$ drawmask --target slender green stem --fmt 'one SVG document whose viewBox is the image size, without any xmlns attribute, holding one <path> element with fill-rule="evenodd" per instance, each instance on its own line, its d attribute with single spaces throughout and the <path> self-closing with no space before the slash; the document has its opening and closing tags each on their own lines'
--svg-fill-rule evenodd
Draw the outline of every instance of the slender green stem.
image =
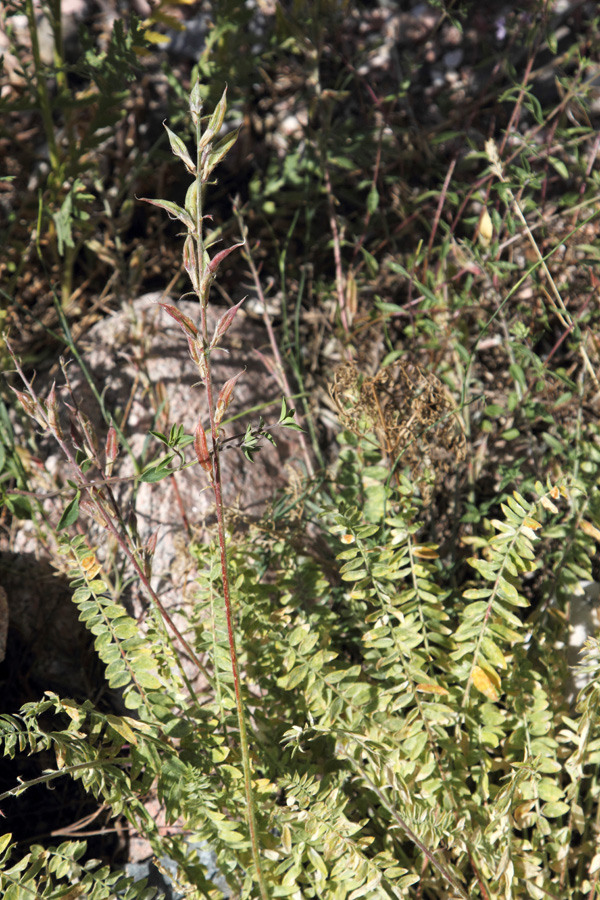
<svg viewBox="0 0 600 900">
<path fill-rule="evenodd" d="M 67 90 L 67 81 L 65 68 L 63 38 L 62 21 L 62 0 L 51 0 L 50 7 L 50 24 L 52 29 L 54 40 L 54 45 L 53 52 L 56 82 L 60 91 Z"/>
<path fill-rule="evenodd" d="M 58 178 L 61 163 L 57 146 L 52 115 L 51 103 L 46 84 L 42 72 L 43 64 L 40 51 L 35 14 L 33 6 L 33 0 L 26 0 L 25 9 L 30 35 L 33 59 L 36 76 L 36 86 L 45 135 L 47 140 L 51 166 L 54 175 Z"/>
<path fill-rule="evenodd" d="M 20 782 L 18 786 L 10 789 L 0 794 L 0 802 L 12 797 L 17 797 L 31 787 L 41 784 L 46 784 L 62 776 L 80 771 L 87 771 L 92 768 L 102 768 L 111 765 L 116 767 L 114 760 L 89 760 L 84 762 L 67 766 L 59 770 L 54 770 L 36 778 L 26 781 Z M 121 764 L 127 760 L 121 758 L 117 761 Z"/>
<path fill-rule="evenodd" d="M 221 475 L 218 433 L 210 359 L 206 310 L 208 302 L 209 285 L 204 292 L 196 291 L 201 309 L 201 333 L 205 366 L 204 379 L 211 430 L 212 446 L 212 462 L 211 481 L 215 499 L 223 590 L 229 648 L 232 670 L 237 717 L 238 721 L 246 803 L 247 820 L 253 860 L 262 900 L 269 900 L 269 893 L 262 867 L 256 819 L 256 806 L 252 782 L 252 775 L 245 709 L 241 692 L 241 684 L 232 612 Z M 196 122 L 197 168 L 196 176 L 197 194 L 195 248 L 199 278 L 201 282 L 205 266 L 204 257 L 202 210 L 202 168 L 201 123 L 199 115 Z"/>
</svg>

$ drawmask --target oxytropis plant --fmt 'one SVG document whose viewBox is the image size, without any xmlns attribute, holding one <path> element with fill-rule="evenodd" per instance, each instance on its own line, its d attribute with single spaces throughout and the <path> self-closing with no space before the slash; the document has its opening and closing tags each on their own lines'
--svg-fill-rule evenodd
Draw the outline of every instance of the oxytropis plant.
<svg viewBox="0 0 600 900">
<path fill-rule="evenodd" d="M 211 355 L 220 344 L 242 304 L 243 299 L 218 319 L 213 335 L 209 334 L 207 311 L 210 290 L 220 264 L 243 242 L 218 252 L 211 258 L 205 241 L 203 199 L 213 171 L 234 144 L 238 135 L 237 130 L 217 139 L 224 121 L 227 106 L 226 89 L 203 131 L 201 87 L 197 81 L 191 92 L 189 108 L 195 133 L 196 159 L 192 159 L 184 142 L 165 125 L 172 151 L 183 163 L 193 179 L 187 191 L 183 208 L 170 201 L 143 198 L 147 202 L 164 209 L 183 223 L 187 230 L 183 253 L 183 263 L 199 302 L 200 316 L 199 327 L 172 305 L 162 304 L 164 308 L 177 322 L 187 338 L 190 353 L 206 392 L 208 430 L 199 419 L 195 430 L 194 447 L 198 462 L 208 475 L 214 494 L 218 531 L 221 579 L 239 732 L 240 750 L 243 766 L 248 829 L 256 875 L 263 897 L 269 896 L 262 870 L 257 831 L 247 727 L 241 688 L 232 610 L 222 489 L 219 434 L 224 415 L 233 397 L 236 384 L 243 372 L 237 373 L 224 384 L 216 397 L 210 365 Z M 250 460 L 259 438 L 273 439 L 260 423 L 257 432 L 249 428 L 242 446 Z M 296 429 L 300 428 L 293 421 L 294 411 L 283 402 L 279 425 Z"/>
<path fill-rule="evenodd" d="M 177 769 L 177 784 L 187 790 L 177 747 L 164 739 L 177 720 L 174 705 L 181 709 L 197 699 L 188 676 L 167 632 L 171 631 L 186 656 L 212 685 L 213 680 L 193 647 L 174 622 L 150 583 L 152 540 L 141 553 L 126 528 L 109 478 L 122 435 L 113 424 L 107 434 L 103 463 L 96 439 L 89 436 L 82 418 L 68 440 L 61 425 L 55 385 L 45 401 L 39 397 L 7 341 L 8 350 L 27 390 L 14 392 L 27 414 L 56 439 L 72 468 L 74 496 L 65 509 L 57 527 L 59 532 L 73 525 L 84 511 L 118 544 L 144 588 L 157 616 L 158 632 L 142 635 L 123 607 L 112 600 L 107 583 L 98 577 L 102 567 L 83 535 L 65 540 L 59 552 L 72 563 L 73 600 L 80 608 L 80 617 L 96 637 L 96 650 L 107 667 L 106 676 L 110 686 L 121 690 L 125 708 L 137 710 L 137 717 L 101 717 L 121 747 L 123 737 L 137 759 L 141 746 L 133 731 L 140 729 L 154 748 L 131 764 L 138 775 L 132 778 L 111 767 L 115 746 L 89 767 L 81 757 L 81 737 L 48 737 L 50 743 L 67 740 L 71 753 L 61 773 L 85 778 L 87 790 L 110 794 L 108 801 L 115 814 L 124 813 L 137 829 L 147 833 L 157 854 L 160 840 L 139 799 L 157 777 L 159 796 L 176 816 L 169 765 L 155 754 L 156 747 L 167 748 Z M 207 122 L 202 119 L 201 85 L 197 83 L 191 92 L 189 108 L 195 133 L 196 159 L 191 158 L 183 141 L 167 127 L 172 150 L 193 177 L 183 208 L 171 201 L 142 198 L 180 220 L 187 230 L 182 259 L 199 303 L 198 325 L 171 303 L 160 304 L 183 330 L 206 397 L 206 418 L 197 422 L 194 437 L 194 452 L 214 491 L 220 560 L 214 579 L 222 593 L 232 703 L 239 728 L 228 728 L 228 742 L 234 744 L 242 762 L 243 793 L 250 852 L 247 869 L 251 883 L 257 884 L 262 898 L 268 897 L 257 831 L 251 759 L 233 617 L 220 458 L 221 448 L 231 441 L 220 430 L 241 372 L 234 375 L 217 391 L 213 383 L 211 355 L 221 343 L 243 302 L 239 302 L 222 315 L 210 335 L 207 311 L 210 289 L 220 264 L 239 244 L 209 255 L 210 239 L 205 238 L 203 199 L 213 171 L 237 139 L 237 131 L 218 139 L 226 111 L 226 91 Z M 275 441 L 261 418 L 257 426 L 249 425 L 239 445 L 250 462 L 264 440 Z M 301 430 L 294 420 L 295 411 L 283 400 L 278 426 Z M 15 717 L 5 717 L 11 754 L 15 747 L 14 735 L 22 732 L 23 722 Z M 62 706 L 63 700 L 54 695 L 29 711 L 33 722 L 39 711 Z M 178 669 L 188 695 L 172 699 L 174 669 Z M 92 467 L 104 476 L 99 482 L 88 475 Z M 11 869 L 4 872 L 8 884 L 14 883 Z M 158 473 L 162 479 L 174 470 L 166 467 Z M 88 703 L 82 716 L 96 715 Z M 215 741 L 214 724 L 205 723 Z M 219 827 L 229 821 L 217 813 Z M 104 779 L 110 768 L 113 785 Z M 21 787 L 3 796 L 17 796 Z M 148 480 L 159 480 L 155 471 Z M 219 748 L 221 761 L 227 755 Z"/>
</svg>

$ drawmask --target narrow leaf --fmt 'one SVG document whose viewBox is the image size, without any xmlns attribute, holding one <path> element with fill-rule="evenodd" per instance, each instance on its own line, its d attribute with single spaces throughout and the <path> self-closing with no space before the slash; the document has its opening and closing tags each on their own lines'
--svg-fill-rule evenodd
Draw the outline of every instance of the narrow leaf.
<svg viewBox="0 0 600 900">
<path fill-rule="evenodd" d="M 214 146 L 213 150 L 206 153 L 206 157 L 203 161 L 202 170 L 202 177 L 203 181 L 207 180 L 210 174 L 219 163 L 227 154 L 238 138 L 240 129 L 239 128 L 227 135 Z"/>
<path fill-rule="evenodd" d="M 183 141 L 172 131 L 163 123 L 168 135 L 172 151 L 177 157 L 181 159 L 189 173 L 196 176 L 196 167 L 189 155 L 186 147 Z"/>
<path fill-rule="evenodd" d="M 218 345 L 221 338 L 227 331 L 231 325 L 239 309 L 246 299 L 245 297 L 231 308 L 218 320 L 210 346 L 211 350 Z"/>
<path fill-rule="evenodd" d="M 214 111 L 210 119 L 206 129 L 200 141 L 200 147 L 203 148 L 207 146 L 219 132 L 223 123 L 227 107 L 226 99 L 227 91 L 226 87 L 221 98 Z"/>
<path fill-rule="evenodd" d="M 180 220 L 190 231 L 194 231 L 195 224 L 192 218 L 188 212 L 173 202 L 146 198 L 139 198 L 141 201 L 146 202 L 157 207 L 165 210 L 175 218 Z"/>
<path fill-rule="evenodd" d="M 245 245 L 245 241 L 235 244 L 231 247 L 221 251 L 214 256 L 210 261 L 208 267 L 211 274 L 214 275 L 220 265 L 228 255 L 238 248 Z"/>
<path fill-rule="evenodd" d="M 161 303 L 160 305 L 180 326 L 185 333 L 193 338 L 197 338 L 199 336 L 199 332 L 192 320 L 175 307 L 171 305 Z"/>
</svg>

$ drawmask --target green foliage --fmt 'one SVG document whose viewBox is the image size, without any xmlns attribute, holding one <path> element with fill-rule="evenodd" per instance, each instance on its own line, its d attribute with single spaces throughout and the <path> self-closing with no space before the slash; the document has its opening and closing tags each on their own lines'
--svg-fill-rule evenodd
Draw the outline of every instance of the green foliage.
<svg viewBox="0 0 600 900">
<path fill-rule="evenodd" d="M 338 900 L 369 898 L 577 899 L 597 891 L 600 641 L 589 636 L 576 674 L 586 683 L 577 697 L 567 656 L 569 617 L 585 582 L 596 582 L 600 521 L 598 395 L 594 266 L 599 255 L 581 208 L 597 203 L 593 129 L 565 99 L 582 101 L 590 62 L 572 51 L 574 73 L 552 111 L 545 107 L 532 71 L 542 37 L 551 48 L 556 22 L 507 12 L 509 37 L 534 36 L 523 82 L 497 49 L 491 83 L 499 111 L 510 110 L 506 130 L 485 145 L 458 121 L 450 87 L 439 88 L 437 120 L 423 132 L 411 103 L 411 67 L 421 66 L 417 48 L 407 47 L 402 80 L 389 95 L 367 83 L 371 108 L 348 100 L 371 50 L 366 43 L 351 67 L 332 65 L 342 52 L 333 38 L 349 4 L 329 2 L 278 6 L 264 66 L 302 72 L 300 141 L 253 168 L 240 226 L 255 286 L 261 286 L 243 215 L 272 241 L 262 263 L 281 288 L 282 363 L 296 376 L 298 394 L 286 389 L 277 426 L 259 420 L 228 436 L 226 415 L 239 372 L 213 396 L 210 364 L 242 302 L 230 306 L 209 334 L 205 313 L 218 268 L 239 244 L 215 250 L 216 234 L 204 235 L 206 189 L 239 135 L 236 129 L 219 138 L 227 111 L 220 73 L 229 70 L 235 102 L 258 69 L 245 30 L 251 8 L 231 2 L 214 5 L 214 23 L 197 69 L 212 82 L 185 95 L 195 146 L 167 128 L 170 150 L 193 179 L 178 200 L 148 200 L 185 227 L 183 264 L 199 302 L 200 324 L 163 303 L 180 328 L 207 396 L 208 412 L 192 436 L 180 424 L 150 431 L 160 450 L 138 475 L 149 485 L 198 464 L 215 490 L 217 533 L 188 547 L 197 571 L 192 601 L 180 605 L 174 623 L 151 581 L 153 538 L 141 547 L 108 482 L 89 484 L 92 467 L 108 477 L 118 449 L 114 425 L 102 461 L 87 438 L 74 455 L 61 429 L 55 390 L 44 403 L 15 359 L 27 390 L 17 394 L 26 412 L 58 442 L 75 467 L 69 495 L 57 524 L 56 566 L 68 574 L 74 603 L 95 647 L 118 713 L 50 693 L 0 718 L 2 753 L 11 759 L 39 753 L 46 766 L 37 783 L 72 777 L 177 864 L 177 882 L 190 897 L 231 897 Z M 355 366 L 356 381 L 342 386 L 320 421 L 336 432 L 340 451 L 329 465 L 278 500 L 262 521 L 235 531 L 220 498 L 219 453 L 233 444 L 251 461 L 276 426 L 303 431 L 288 398 L 300 396 L 310 436 L 317 434 L 304 308 L 313 294 L 319 302 L 318 345 Z M 85 238 L 93 168 L 79 152 L 93 152 L 126 96 L 123 76 L 153 22 L 126 30 L 117 22 L 107 50 L 87 46 L 79 70 L 96 93 L 90 132 L 56 158 L 41 208 L 43 222 L 54 223 L 57 253 L 65 255 Z M 83 843 L 11 848 L 8 835 L 1 842 L 0 886 L 6 897 L 146 898 L 148 891 L 85 856 Z M 44 513 L 26 498 L 27 479 L 8 413 L 0 406 L 0 484 L 10 513 L 42 519 Z M 109 569 L 118 548 L 150 602 L 141 622 L 127 610 Z M 64 91 L 50 102 L 34 62 L 29 84 L 49 120 L 68 105 Z M 451 13 L 457 34 L 468 28 L 471 4 L 440 4 L 440 30 Z M 102 528 L 104 548 L 74 530 L 84 510 Z M 160 830 L 144 805 L 150 792 L 159 800 L 170 833 Z M 368 333 L 381 362 L 378 375 L 368 374 Z M 210 874 L 198 848 L 211 848 L 219 875 Z M 34 781 L 13 784 L 0 799 L 20 796 Z M 393 117 L 411 115 L 410 141 Z M 214 111 L 204 117 L 203 104 L 214 91 Z M 474 117 L 482 98 L 465 98 Z M 294 272 L 293 242 L 303 255 Z M 406 171 L 418 187 L 406 190 Z"/>
<path fill-rule="evenodd" d="M 28 519 L 32 516 L 31 501 L 27 496 L 15 492 L 15 488 L 26 491 L 27 487 L 27 473 L 18 451 L 13 427 L 4 401 L 0 398 L 0 506 L 6 506 L 12 515 L 19 519 Z M 6 487 L 10 485 L 11 489 L 7 492 Z"/>
<path fill-rule="evenodd" d="M 80 861 L 86 849 L 85 842 L 64 842 L 55 848 L 47 849 L 36 845 L 14 865 L 10 865 L 10 857 L 15 845 L 10 845 L 10 835 L 4 835 L 0 840 L 0 887 L 6 900 L 32 900 L 32 897 L 42 896 L 51 900 L 68 897 L 85 897 L 94 900 L 149 900 L 155 896 L 155 889 L 146 887 L 145 881 L 135 883 L 121 873 L 112 871 L 98 860 Z"/>
<path fill-rule="evenodd" d="M 97 252 L 100 246 L 94 236 L 100 215 L 123 211 L 97 205 L 97 194 L 103 190 L 103 175 L 98 164 L 97 149 L 117 133 L 119 124 L 125 115 L 131 85 L 139 73 L 137 53 L 147 46 L 144 30 L 134 15 L 127 28 L 123 20 L 116 19 L 106 45 L 101 49 L 89 30 L 81 29 L 77 58 L 73 61 L 67 59 L 62 36 L 62 6 L 60 0 L 41 4 L 40 17 L 30 0 L 15 0 L 8 4 L 5 12 L 9 36 L 13 33 L 11 25 L 13 15 L 27 18 L 31 52 L 14 39 L 8 48 L 19 58 L 21 76 L 26 86 L 26 94 L 0 101 L 0 110 L 6 123 L 4 131 L 10 142 L 18 145 L 19 114 L 35 111 L 41 118 L 48 148 L 49 164 L 46 178 L 40 185 L 34 209 L 26 204 L 22 211 L 36 228 L 35 238 L 39 257 L 42 245 L 48 242 L 55 261 L 60 260 L 61 293 L 63 305 L 67 305 L 71 297 L 75 265 L 84 247 Z M 49 53 L 40 51 L 40 35 L 44 23 L 51 33 L 46 39 L 51 47 L 51 63 L 44 61 Z M 18 239 L 20 223 L 14 222 L 3 239 Z M 118 231 L 126 224 L 123 220 L 115 225 Z M 122 190 L 118 198 L 118 205 L 125 200 Z M 21 275 L 21 266 L 17 265 L 15 275 Z M 73 82 L 83 89 L 73 90 Z"/>
</svg>

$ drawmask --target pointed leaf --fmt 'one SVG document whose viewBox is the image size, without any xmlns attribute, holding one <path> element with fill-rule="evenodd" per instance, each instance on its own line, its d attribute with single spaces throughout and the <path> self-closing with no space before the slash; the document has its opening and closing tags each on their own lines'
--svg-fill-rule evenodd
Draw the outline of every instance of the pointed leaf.
<svg viewBox="0 0 600 900">
<path fill-rule="evenodd" d="M 173 474 L 173 470 L 170 467 L 170 463 L 174 458 L 173 454 L 171 454 L 155 465 L 150 466 L 141 476 L 139 481 L 146 483 L 155 483 Z"/>
<path fill-rule="evenodd" d="M 60 531 L 70 526 L 76 522 L 79 516 L 79 502 L 81 494 L 78 490 L 75 496 L 65 508 L 62 514 L 57 527 L 57 531 Z"/>
<path fill-rule="evenodd" d="M 245 241 L 235 244 L 231 247 L 221 251 L 214 256 L 210 261 L 208 266 L 210 273 L 214 275 L 219 266 L 228 255 L 238 248 L 244 245 Z"/>
<path fill-rule="evenodd" d="M 172 152 L 181 159 L 190 174 L 196 175 L 196 167 L 193 162 L 183 141 L 173 132 L 163 123 L 168 135 Z"/>
<path fill-rule="evenodd" d="M 219 133 L 223 123 L 227 107 L 226 96 L 227 98 L 227 88 L 225 88 L 220 100 L 215 109 L 212 115 L 207 128 L 207 132 L 212 132 L 213 136 Z"/>
<path fill-rule="evenodd" d="M 195 227 L 195 223 L 190 215 L 187 211 L 171 201 L 167 201 L 144 198 L 139 198 L 141 201 L 146 202 L 157 207 L 165 210 L 175 218 L 180 220 L 190 231 L 193 231 Z"/>
<path fill-rule="evenodd" d="M 171 305 L 161 303 L 160 305 L 180 326 L 185 333 L 195 339 L 199 337 L 199 332 L 192 320 L 175 307 Z"/>
<path fill-rule="evenodd" d="M 211 349 L 217 346 L 222 336 L 226 333 L 233 321 L 237 313 L 237 312 L 244 302 L 246 298 L 244 298 L 231 308 L 218 320 L 210 346 Z"/>
<path fill-rule="evenodd" d="M 215 145 L 212 151 L 207 152 L 202 164 L 202 180 L 206 181 L 213 170 L 226 155 L 237 140 L 240 130 L 239 128 L 227 135 Z"/>
<path fill-rule="evenodd" d="M 226 110 L 226 100 L 227 88 L 226 88 L 210 119 L 205 131 L 200 140 L 199 145 L 200 149 L 203 150 L 208 147 L 221 129 Z"/>
</svg>

